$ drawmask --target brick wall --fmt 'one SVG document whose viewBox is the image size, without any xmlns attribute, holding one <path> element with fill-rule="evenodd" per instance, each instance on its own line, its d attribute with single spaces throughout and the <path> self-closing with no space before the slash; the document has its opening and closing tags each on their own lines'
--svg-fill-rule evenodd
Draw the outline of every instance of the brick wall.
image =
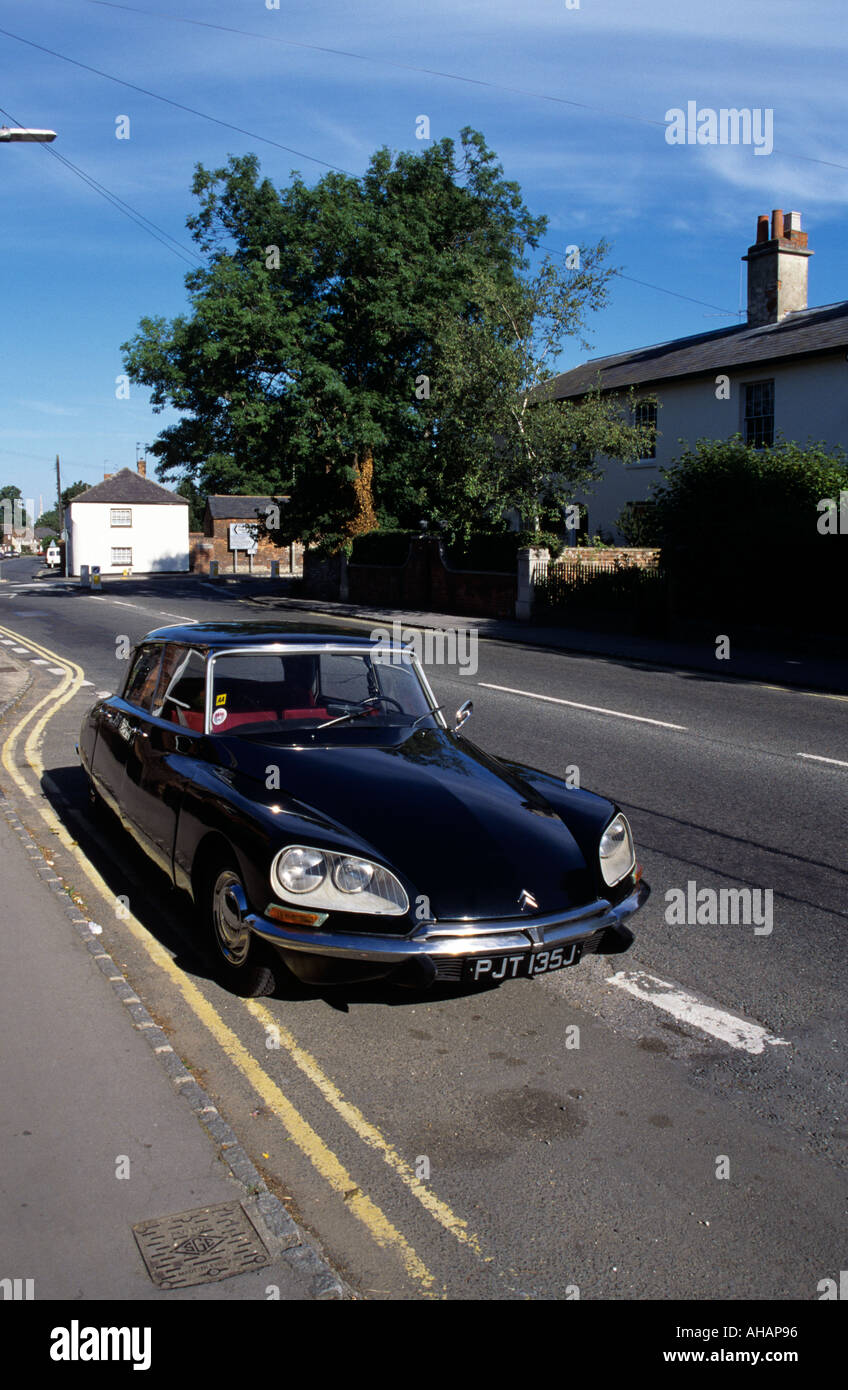
<svg viewBox="0 0 848 1390">
<path fill-rule="evenodd" d="M 189 561 L 190 569 L 195 572 L 208 574 L 210 561 L 214 560 L 218 562 L 220 574 L 232 574 L 234 554 L 228 547 L 229 521 L 215 521 L 213 535 L 207 535 L 202 532 L 191 532 L 189 536 L 190 557 Z M 265 537 L 258 541 L 257 551 L 253 558 L 252 570 L 254 574 L 270 573 L 271 560 L 280 560 L 280 575 L 301 575 L 303 568 L 303 546 L 298 543 L 291 547 L 278 547 Z M 249 568 L 247 552 L 237 552 L 237 573 L 248 574 Z"/>
<path fill-rule="evenodd" d="M 616 563 L 645 568 L 652 568 L 658 563 L 661 551 L 655 548 L 617 547 L 606 548 L 587 546 L 575 546 L 566 548 L 554 558 L 557 563 L 565 562 L 602 568 L 614 568 Z"/>
<path fill-rule="evenodd" d="M 353 602 L 382 607 L 393 607 L 466 616 L 514 617 L 517 587 L 517 574 L 455 570 L 445 564 L 438 538 L 420 537 L 413 540 L 408 560 L 403 566 L 349 565 L 349 599 Z"/>
</svg>

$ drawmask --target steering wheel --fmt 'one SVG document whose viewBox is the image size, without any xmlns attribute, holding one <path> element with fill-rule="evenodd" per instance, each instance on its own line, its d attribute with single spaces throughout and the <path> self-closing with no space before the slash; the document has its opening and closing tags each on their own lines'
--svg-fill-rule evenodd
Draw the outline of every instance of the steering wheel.
<svg viewBox="0 0 848 1390">
<path fill-rule="evenodd" d="M 382 695 L 369 697 L 357 703 L 356 708 L 364 708 L 365 706 L 379 702 L 387 703 L 393 705 L 401 714 L 405 713 L 403 706 L 395 698 Z"/>
</svg>

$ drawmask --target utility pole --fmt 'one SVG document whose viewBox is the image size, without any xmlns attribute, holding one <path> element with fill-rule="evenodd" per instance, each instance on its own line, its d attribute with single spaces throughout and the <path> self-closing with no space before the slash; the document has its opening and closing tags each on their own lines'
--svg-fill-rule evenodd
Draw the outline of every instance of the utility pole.
<svg viewBox="0 0 848 1390">
<path fill-rule="evenodd" d="M 60 470 L 60 460 L 57 452 L 56 459 L 56 472 L 58 529 L 60 534 L 60 539 L 63 535 L 64 530 L 63 523 L 61 487 Z"/>
</svg>

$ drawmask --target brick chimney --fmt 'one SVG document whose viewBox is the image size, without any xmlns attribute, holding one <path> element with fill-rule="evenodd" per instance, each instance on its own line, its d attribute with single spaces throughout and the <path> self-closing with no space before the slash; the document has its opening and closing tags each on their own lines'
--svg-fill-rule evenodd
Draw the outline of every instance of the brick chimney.
<svg viewBox="0 0 848 1390">
<path fill-rule="evenodd" d="M 115 474 L 109 473 L 104 473 L 103 480 L 104 481 L 110 480 L 114 475 Z"/>
<path fill-rule="evenodd" d="M 806 309 L 808 286 L 808 258 L 814 253 L 807 249 L 808 235 L 801 231 L 801 214 L 796 211 L 785 213 L 777 208 L 771 215 L 771 227 L 767 215 L 758 216 L 756 241 L 742 259 L 748 262 L 747 293 L 747 322 L 751 328 L 780 322 L 789 313 Z"/>
<path fill-rule="evenodd" d="M 146 477 L 146 460 L 140 457 L 137 461 L 137 471 L 139 476 Z"/>
</svg>

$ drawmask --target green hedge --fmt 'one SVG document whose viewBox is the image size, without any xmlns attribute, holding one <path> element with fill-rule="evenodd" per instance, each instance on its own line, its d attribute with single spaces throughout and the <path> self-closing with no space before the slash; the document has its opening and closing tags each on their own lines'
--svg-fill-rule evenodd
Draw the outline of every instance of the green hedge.
<svg viewBox="0 0 848 1390">
<path fill-rule="evenodd" d="M 357 564 L 396 566 L 404 565 L 408 557 L 411 539 L 417 533 L 407 530 L 387 530 L 372 531 L 354 538 L 351 550 L 350 563 Z"/>
<path fill-rule="evenodd" d="M 472 532 L 466 540 L 459 540 L 446 548 L 446 561 L 454 569 L 512 573 L 516 571 L 518 549 L 529 544 L 545 544 L 545 538 L 539 539 L 535 536 L 530 540 L 526 532 Z"/>
</svg>

